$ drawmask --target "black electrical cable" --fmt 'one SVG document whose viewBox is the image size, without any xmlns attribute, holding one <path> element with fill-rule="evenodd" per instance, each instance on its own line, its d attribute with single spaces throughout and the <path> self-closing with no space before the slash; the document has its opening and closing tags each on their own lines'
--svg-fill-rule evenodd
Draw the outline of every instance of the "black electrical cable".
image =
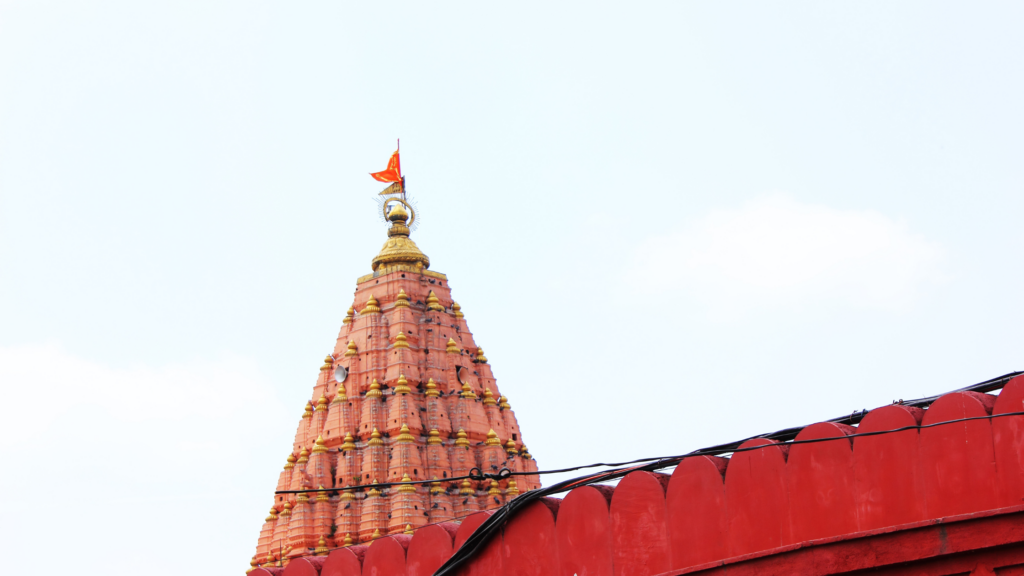
<svg viewBox="0 0 1024 576">
<path fill-rule="evenodd" d="M 479 468 L 473 468 L 468 475 L 439 480 L 379 483 L 338 488 L 275 491 L 276 494 L 316 492 L 333 492 L 366 488 L 380 488 L 408 484 L 431 484 L 437 482 L 451 482 L 468 479 L 478 481 L 487 479 L 501 480 L 514 476 L 555 474 L 595 467 L 619 467 L 563 481 L 549 487 L 526 492 L 498 509 L 481 524 L 459 550 L 436 572 L 434 576 L 446 576 L 471 557 L 521 508 L 541 498 L 591 484 L 615 480 L 635 471 L 654 471 L 674 466 L 686 458 L 701 456 L 712 456 L 758 450 L 774 446 L 789 446 L 880 435 L 910 430 L 918 430 L 974 420 L 991 419 L 1000 417 L 1024 415 L 1024 411 L 999 414 L 966 418 L 923 425 L 909 426 L 896 429 L 851 434 L 836 437 L 802 440 L 793 440 L 806 426 L 788 428 L 671 457 L 652 457 L 617 463 L 596 463 L 569 468 L 531 472 L 513 472 L 505 468 L 494 474 L 481 472 Z M 1013 372 L 980 383 L 938 395 L 906 401 L 900 400 L 896 404 L 913 407 L 927 407 L 940 397 L 950 393 L 966 391 L 984 393 L 1002 388 L 1008 381 L 1024 372 Z M 868 412 L 862 410 L 825 421 L 853 425 L 859 423 Z M 754 439 L 764 439 L 774 441 L 763 445 L 740 448 L 741 444 Z"/>
<path fill-rule="evenodd" d="M 391 482 L 355 485 L 341 488 L 287 490 L 275 491 L 275 494 L 291 494 L 321 492 L 337 493 L 342 490 L 378 489 L 404 485 L 418 485 L 467 480 L 479 481 L 488 480 L 504 480 L 511 476 L 544 475 L 562 473 L 597 467 L 618 467 L 661 460 L 665 457 L 651 457 L 616 463 L 594 463 L 567 468 L 539 471 L 513 472 L 505 468 L 496 473 L 482 473 L 479 468 L 472 468 L 468 475 L 433 480 L 417 480 L 405 482 Z M 733 452 L 743 443 L 753 439 L 761 438 L 783 442 L 792 440 L 806 425 L 781 430 L 693 451 L 690 455 L 715 455 Z M 977 384 L 938 395 L 919 399 L 895 402 L 901 405 L 913 407 L 926 407 L 943 395 L 955 392 L 970 391 L 984 393 L 1002 388 L 1008 381 L 1024 372 L 1013 372 Z M 868 411 L 863 410 L 825 421 L 835 423 L 854 425 L 859 423 Z"/>
<path fill-rule="evenodd" d="M 771 447 L 823 442 L 893 433 L 909 430 L 917 430 L 975 420 L 1024 415 L 1024 411 L 966 418 L 923 425 L 902 427 L 897 429 L 859 433 L 835 437 L 803 440 L 793 440 L 805 426 L 789 428 L 720 445 L 697 450 L 680 456 L 641 459 L 622 464 L 640 464 L 566 480 L 549 487 L 530 491 L 523 494 L 497 509 L 473 532 L 463 545 L 435 572 L 433 576 L 449 576 L 483 547 L 491 537 L 506 524 L 516 511 L 539 499 L 578 487 L 617 479 L 635 471 L 652 471 L 674 466 L 686 458 L 692 457 L 743 452 Z M 985 393 L 1002 388 L 1008 381 L 1024 372 L 1014 372 L 970 386 L 952 391 L 946 394 L 965 391 Z M 864 410 L 826 421 L 853 425 L 860 422 L 868 412 Z M 912 407 L 926 407 L 945 394 L 895 403 Z M 764 445 L 740 448 L 741 444 L 754 439 L 765 439 L 775 441 Z M 561 471 L 577 470 L 597 465 L 588 465 Z M 545 471 L 531 474 L 552 473 L 559 471 Z"/>
</svg>

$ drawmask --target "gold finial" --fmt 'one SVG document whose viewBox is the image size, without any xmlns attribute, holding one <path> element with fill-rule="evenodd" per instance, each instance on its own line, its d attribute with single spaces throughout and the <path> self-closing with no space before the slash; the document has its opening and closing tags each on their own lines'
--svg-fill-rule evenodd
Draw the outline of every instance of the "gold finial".
<svg viewBox="0 0 1024 576">
<path fill-rule="evenodd" d="M 254 570 L 255 570 L 258 565 L 258 562 L 256 557 L 255 556 L 251 559 L 250 563 L 250 567 L 247 571 L 246 569 L 246 575 Z"/>
<path fill-rule="evenodd" d="M 395 223 L 400 222 L 405 223 L 408 219 L 409 215 L 403 207 L 409 205 L 399 200 L 399 204 L 388 210 L 386 206 L 384 210 L 386 219 L 394 224 Z"/>
<path fill-rule="evenodd" d="M 309 453 L 305 447 L 303 447 L 300 452 L 299 458 L 297 462 L 300 464 L 304 464 L 308 462 Z"/>
<path fill-rule="evenodd" d="M 428 295 L 426 302 L 428 311 L 442 311 L 445 309 L 440 305 L 439 300 L 435 293 L 431 290 Z"/>
<path fill-rule="evenodd" d="M 399 443 L 412 443 L 414 439 L 407 425 L 403 423 L 399 434 L 395 440 Z"/>
<path fill-rule="evenodd" d="M 314 454 L 319 453 L 324 453 L 328 451 L 327 447 L 325 446 L 324 441 L 321 434 L 315 441 L 314 446 L 312 451 Z"/>
<path fill-rule="evenodd" d="M 324 361 L 324 363 L 321 367 L 321 371 L 327 371 L 333 368 L 333 364 L 334 360 L 331 355 L 327 355 Z"/>
<path fill-rule="evenodd" d="M 473 495 L 474 491 L 472 485 L 468 479 L 465 479 L 461 484 L 460 495 Z"/>
<path fill-rule="evenodd" d="M 329 551 L 327 547 L 325 536 L 322 535 L 318 541 L 318 545 L 314 551 L 314 554 L 318 556 L 323 556 L 327 555 Z"/>
<path fill-rule="evenodd" d="M 405 293 L 404 289 L 400 289 L 400 291 L 396 298 L 395 307 L 410 307 L 409 299 L 408 295 Z"/>
<path fill-rule="evenodd" d="M 490 429 L 487 434 L 487 438 L 485 442 L 485 446 L 501 446 L 500 440 L 499 440 L 497 435 L 493 429 Z"/>
<path fill-rule="evenodd" d="M 345 388 L 343 384 L 339 383 L 338 388 L 334 397 L 331 404 L 339 404 L 347 401 L 347 397 Z"/>
<path fill-rule="evenodd" d="M 347 350 L 344 354 L 345 357 L 354 357 L 358 355 L 357 349 L 356 345 L 354 341 L 350 340 L 347 346 Z"/>
<path fill-rule="evenodd" d="M 460 395 L 463 398 L 473 399 L 478 398 L 472 390 L 468 382 L 464 382 L 462 387 L 462 391 Z"/>
<path fill-rule="evenodd" d="M 302 418 L 310 418 L 312 415 L 313 410 L 313 406 L 311 402 L 307 400 L 307 404 L 303 415 Z"/>
<path fill-rule="evenodd" d="M 354 317 L 354 307 L 350 306 L 347 311 L 345 318 L 343 320 L 343 324 L 349 324 L 353 321 Z"/>
<path fill-rule="evenodd" d="M 514 479 L 509 479 L 506 492 L 506 496 L 511 497 L 518 495 L 520 492 L 517 487 L 517 485 Z"/>
<path fill-rule="evenodd" d="M 347 547 L 347 546 L 351 546 L 353 544 L 353 540 L 350 533 L 346 533 L 345 537 L 343 541 L 343 545 Z"/>
<path fill-rule="evenodd" d="M 429 397 L 439 397 L 440 393 L 435 382 L 430 377 L 426 385 L 426 390 L 425 395 Z"/>
<path fill-rule="evenodd" d="M 292 505 L 290 501 L 285 501 L 284 508 L 280 514 L 280 517 L 288 516 L 292 515 L 291 514 Z"/>
<path fill-rule="evenodd" d="M 407 338 L 404 333 L 400 331 L 396 336 L 396 339 L 394 344 L 394 348 L 409 348 L 409 345 L 407 341 Z"/>
<path fill-rule="evenodd" d="M 450 354 L 459 354 L 460 350 L 457 344 L 452 337 L 448 339 L 447 345 L 446 352 Z"/>
<path fill-rule="evenodd" d="M 347 451 L 354 450 L 356 447 L 354 443 L 354 439 L 351 433 L 345 435 L 344 441 L 340 448 L 343 451 Z"/>
<path fill-rule="evenodd" d="M 372 271 L 377 272 L 383 272 L 392 267 L 411 266 L 416 270 L 429 268 L 430 263 L 429 259 L 416 245 L 409 237 L 410 228 L 406 223 L 409 219 L 409 214 L 403 206 L 404 201 L 397 198 L 391 198 L 385 201 L 384 212 L 391 225 L 388 231 L 388 239 L 383 246 L 380 252 L 372 261 Z M 388 211 L 388 205 L 393 202 L 398 202 L 396 206 Z M 412 210 L 412 219 L 409 224 L 415 221 L 416 213 Z"/>
<path fill-rule="evenodd" d="M 398 488 L 398 493 L 415 493 L 416 491 L 415 486 L 411 484 L 401 484 Z M 412 481 L 408 474 L 404 474 L 401 482 L 410 482 Z"/>
<path fill-rule="evenodd" d="M 468 448 L 470 445 L 467 434 L 464 429 L 460 429 L 457 433 L 457 438 L 454 446 L 463 446 Z"/>
<path fill-rule="evenodd" d="M 488 495 L 493 496 L 500 496 L 502 492 L 500 491 L 498 482 L 496 480 L 492 480 L 490 485 L 490 489 L 488 491 Z"/>
<path fill-rule="evenodd" d="M 509 410 L 511 409 L 510 405 L 506 396 L 503 395 L 499 397 L 499 408 L 503 410 Z"/>
<path fill-rule="evenodd" d="M 351 490 L 344 490 L 341 495 L 341 500 L 346 501 L 351 501 L 355 499 L 355 497 Z"/>
<path fill-rule="evenodd" d="M 308 494 L 304 492 L 297 494 L 297 502 L 300 503 L 308 503 L 309 499 Z M 306 489 L 309 487 L 307 486 L 303 486 L 302 489 Z"/>
<path fill-rule="evenodd" d="M 396 384 L 394 391 L 395 394 L 400 395 L 409 394 L 411 390 L 405 377 L 404 374 L 400 374 L 400 376 Z"/>
<path fill-rule="evenodd" d="M 379 303 L 372 293 L 364 308 L 360 312 L 361 315 L 366 314 L 373 314 L 380 313 Z"/>
<path fill-rule="evenodd" d="M 380 538 L 381 536 L 381 532 L 379 529 L 375 529 L 371 537 L 371 540 L 375 540 Z"/>
<path fill-rule="evenodd" d="M 496 401 L 493 397 L 493 395 L 489 389 L 490 388 L 485 388 L 484 392 L 484 396 L 483 405 L 486 406 L 492 406 L 496 405 Z"/>
<path fill-rule="evenodd" d="M 435 480 L 430 484 L 430 488 L 429 490 L 431 495 L 436 495 L 441 494 L 445 491 L 437 477 L 433 476 L 432 480 Z"/>
<path fill-rule="evenodd" d="M 407 524 L 405 529 L 404 534 L 410 535 L 414 534 L 414 530 L 412 528 L 410 524 Z"/>
<path fill-rule="evenodd" d="M 520 456 L 524 459 L 528 459 L 526 460 L 532 459 L 532 457 L 528 450 L 528 448 L 524 445 L 523 445 L 520 451 Z"/>
<path fill-rule="evenodd" d="M 372 482 L 373 487 L 370 488 L 367 492 L 367 497 L 373 497 L 381 495 L 381 490 L 375 487 L 379 483 L 375 477 Z"/>
<path fill-rule="evenodd" d="M 264 521 L 269 522 L 277 520 L 278 516 L 277 515 L 277 511 L 275 507 L 271 507 L 269 515 Z"/>
<path fill-rule="evenodd" d="M 506 452 L 510 455 L 516 456 L 518 452 L 516 448 L 515 441 L 510 438 L 506 444 Z"/>
<path fill-rule="evenodd" d="M 461 307 L 458 303 L 453 301 L 452 305 L 452 309 L 456 318 L 462 318 L 465 316 L 464 315 L 461 311 Z"/>
<path fill-rule="evenodd" d="M 483 349 L 478 347 L 476 357 L 476 361 L 479 363 L 486 363 L 489 361 L 488 360 L 484 354 Z"/>
<path fill-rule="evenodd" d="M 329 500 L 328 495 L 324 487 L 321 483 L 319 486 L 319 491 L 317 494 L 316 501 L 321 502 L 325 502 Z"/>
<path fill-rule="evenodd" d="M 293 469 L 295 464 L 296 460 L 295 456 L 292 454 L 290 454 L 287 459 L 286 464 L 284 468 L 285 470 L 289 470 Z"/>
<path fill-rule="evenodd" d="M 366 394 L 366 398 L 381 398 L 382 396 L 381 387 L 377 379 L 373 379 L 371 383 L 370 387 Z"/>
<path fill-rule="evenodd" d="M 429 434 L 427 442 L 428 445 L 440 445 L 444 443 L 440 437 L 439 431 L 436 428 L 429 431 Z"/>
<path fill-rule="evenodd" d="M 326 411 L 328 403 L 326 397 L 322 394 L 320 398 L 318 399 L 315 411 Z"/>
<path fill-rule="evenodd" d="M 367 444 L 369 446 L 383 446 L 384 444 L 381 438 L 381 434 L 375 426 L 371 434 L 371 437 Z M 376 482 L 376 480 L 373 481 Z"/>
</svg>

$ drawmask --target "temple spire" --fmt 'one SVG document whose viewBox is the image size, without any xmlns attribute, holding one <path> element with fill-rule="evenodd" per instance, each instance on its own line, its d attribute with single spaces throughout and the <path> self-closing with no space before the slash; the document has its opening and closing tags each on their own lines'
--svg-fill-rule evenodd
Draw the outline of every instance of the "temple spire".
<svg viewBox="0 0 1024 576">
<path fill-rule="evenodd" d="M 368 543 L 375 537 L 404 533 L 429 523 L 450 521 L 477 510 L 493 508 L 523 492 L 539 487 L 536 462 L 528 455 L 514 414 L 453 295 L 446 275 L 428 269 L 431 261 L 408 236 L 417 214 L 403 195 L 382 198 L 382 212 L 389 225 L 387 242 L 373 261 L 373 273 L 357 278 L 353 297 L 337 310 L 340 328 L 333 348 L 320 367 L 284 468 L 280 473 L 272 511 L 264 522 L 255 552 L 258 563 L 282 567 L 289 559 L 324 553 L 324 549 Z M 504 467 L 530 474 L 497 483 L 452 481 L 476 469 L 492 472 Z M 429 480 L 431 485 L 354 488 L 381 482 Z M 312 490 L 302 495 L 287 492 L 300 489 Z"/>
</svg>

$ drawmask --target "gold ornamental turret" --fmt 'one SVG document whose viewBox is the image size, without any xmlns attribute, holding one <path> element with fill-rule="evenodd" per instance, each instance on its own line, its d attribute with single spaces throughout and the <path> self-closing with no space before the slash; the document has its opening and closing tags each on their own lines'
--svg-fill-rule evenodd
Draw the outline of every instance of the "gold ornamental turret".
<svg viewBox="0 0 1024 576">
<path fill-rule="evenodd" d="M 380 252 L 372 261 L 372 268 L 374 272 L 382 272 L 387 268 L 394 266 L 406 265 L 416 270 L 429 269 L 430 260 L 409 237 L 410 231 L 408 223 L 410 214 L 405 210 L 406 203 L 396 198 L 389 199 L 389 203 L 393 201 L 397 204 L 387 212 L 386 217 L 391 223 L 388 233 L 389 238 L 385 243 Z M 389 205 L 385 204 L 384 210 L 387 211 Z M 415 212 L 412 219 L 415 220 Z"/>
</svg>

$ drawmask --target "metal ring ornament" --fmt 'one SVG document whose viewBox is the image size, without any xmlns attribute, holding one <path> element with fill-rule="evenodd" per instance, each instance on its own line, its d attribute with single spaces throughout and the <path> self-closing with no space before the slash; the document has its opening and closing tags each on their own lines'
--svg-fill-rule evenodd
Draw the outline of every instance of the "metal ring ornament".
<svg viewBox="0 0 1024 576">
<path fill-rule="evenodd" d="M 494 474 L 488 473 L 483 473 L 481 469 L 477 467 L 472 467 L 467 474 L 472 480 L 478 481 L 490 479 L 491 480 L 504 480 L 508 478 L 512 475 L 512 471 L 506 467 L 501 469 L 498 473 Z"/>
<path fill-rule="evenodd" d="M 388 207 L 391 202 L 398 202 L 405 206 L 405 208 L 410 212 L 410 218 L 406 226 L 412 226 L 412 225 L 416 218 L 415 211 L 411 205 L 406 201 L 400 198 L 393 197 L 387 199 L 382 206 L 383 215 L 386 221 L 387 221 L 389 213 Z"/>
</svg>

